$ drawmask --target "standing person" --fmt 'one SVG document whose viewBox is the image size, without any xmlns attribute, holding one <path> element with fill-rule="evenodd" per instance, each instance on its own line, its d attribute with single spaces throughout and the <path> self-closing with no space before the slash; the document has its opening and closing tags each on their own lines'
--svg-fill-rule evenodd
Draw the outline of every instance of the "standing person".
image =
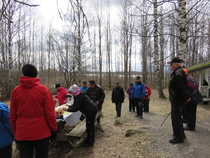
<svg viewBox="0 0 210 158">
<path fill-rule="evenodd" d="M 128 87 L 128 89 L 126 91 L 127 95 L 128 93 L 129 103 L 129 112 L 133 111 L 134 112 L 135 111 L 135 107 L 133 103 L 132 90 L 133 92 L 133 83 L 130 83 L 130 87 Z"/>
<path fill-rule="evenodd" d="M 145 85 L 141 82 L 141 78 L 142 77 L 138 76 L 136 78 L 136 83 L 134 85 L 132 95 L 133 95 L 134 103 L 135 108 L 136 106 L 137 111 L 137 115 L 134 117 L 141 117 L 139 118 L 143 119 L 143 99 L 145 96 Z"/>
<path fill-rule="evenodd" d="M 115 117 L 121 117 L 121 108 L 122 104 L 124 101 L 125 97 L 123 88 L 121 87 L 119 82 L 116 82 L 115 84 L 115 88 L 113 88 L 112 92 L 112 96 L 111 98 L 113 104 L 114 102 L 116 106 L 116 110 L 117 116 Z"/>
<path fill-rule="evenodd" d="M 102 105 L 104 101 L 105 95 L 105 94 L 103 90 L 100 86 L 96 85 L 95 80 L 89 80 L 89 87 L 87 91 L 86 92 L 86 93 L 91 100 L 97 105 L 98 109 L 98 111 L 101 111 L 102 109 Z M 97 119 L 97 124 L 100 124 L 100 115 Z"/>
<path fill-rule="evenodd" d="M 66 107 L 64 105 L 63 110 L 71 112 L 75 112 L 79 110 L 80 111 L 85 115 L 86 119 L 87 139 L 84 141 L 83 145 L 84 147 L 88 147 L 93 146 L 95 139 L 95 128 L 94 130 L 95 117 L 98 109 L 97 108 L 96 104 L 85 94 L 79 92 L 81 91 L 78 86 L 74 84 L 69 89 L 70 92 L 69 93 L 74 97 L 74 101 L 72 106 Z"/>
<path fill-rule="evenodd" d="M 197 104 L 195 105 L 191 100 L 190 102 L 186 102 L 185 106 L 184 104 L 183 115 L 183 119 L 186 123 L 188 125 L 184 127 L 184 130 L 194 131 L 195 129 L 196 122 L 196 118 Z M 192 96 L 197 90 L 198 92 L 198 85 L 195 80 L 193 76 L 189 75 L 188 71 L 187 69 L 183 69 L 187 76 L 188 89 L 191 95 Z"/>
<path fill-rule="evenodd" d="M 173 132 L 173 139 L 169 140 L 169 143 L 175 144 L 178 143 L 183 143 L 186 137 L 184 133 L 182 115 L 182 111 L 184 104 L 185 101 L 189 101 L 188 102 L 191 100 L 189 90 L 188 92 L 187 85 L 187 78 L 185 73 L 181 67 L 180 63 L 181 63 L 184 61 L 176 57 L 169 62 L 168 63 L 173 71 L 171 75 L 171 78 L 169 84 L 169 99 L 171 103 L 171 117 Z"/>
<path fill-rule="evenodd" d="M 151 92 L 151 88 L 148 86 L 146 82 L 144 82 L 146 94 L 143 100 L 144 112 L 149 112 L 149 104 Z"/>
<path fill-rule="evenodd" d="M 54 101 L 51 93 L 45 85 L 40 84 L 40 80 L 37 76 L 38 72 L 36 66 L 29 64 L 25 64 L 22 69 L 23 77 L 20 77 L 20 85 L 19 85 L 13 89 L 10 102 L 10 120 L 13 132 L 15 136 L 15 140 L 17 141 L 19 147 L 20 153 L 20 158 L 32 158 L 34 150 L 35 148 L 35 158 L 47 158 L 48 156 L 49 140 L 51 136 L 51 142 L 55 139 L 57 127 L 55 112 Z"/>
<path fill-rule="evenodd" d="M 88 87 L 87 86 L 87 82 L 85 81 L 82 82 L 82 87 L 80 87 L 81 93 L 85 93 L 87 91 Z"/>
<path fill-rule="evenodd" d="M 57 90 L 57 95 L 54 97 L 58 99 L 59 106 L 65 104 L 66 102 L 66 95 L 68 94 L 67 90 L 63 87 L 62 88 L 60 84 L 56 84 L 55 87 Z"/>
<path fill-rule="evenodd" d="M 9 114 L 9 109 L 5 103 L 0 102 L 0 157 L 3 158 L 12 158 L 12 144 L 14 140 L 14 137 L 10 123 Z"/>
</svg>

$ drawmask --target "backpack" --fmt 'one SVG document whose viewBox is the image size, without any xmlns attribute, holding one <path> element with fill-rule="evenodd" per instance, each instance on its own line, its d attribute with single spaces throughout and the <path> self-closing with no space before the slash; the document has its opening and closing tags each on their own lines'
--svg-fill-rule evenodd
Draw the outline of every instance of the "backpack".
<svg viewBox="0 0 210 158">
<path fill-rule="evenodd" d="M 191 95 L 195 93 L 198 89 L 198 85 L 195 80 L 194 77 L 188 74 L 187 75 L 187 79 L 188 89 L 191 94 Z"/>
</svg>

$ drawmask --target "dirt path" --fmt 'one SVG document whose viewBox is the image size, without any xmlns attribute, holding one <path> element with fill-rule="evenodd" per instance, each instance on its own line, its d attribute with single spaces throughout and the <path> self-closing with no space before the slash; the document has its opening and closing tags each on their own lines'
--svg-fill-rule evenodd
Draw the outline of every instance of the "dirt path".
<svg viewBox="0 0 210 158">
<path fill-rule="evenodd" d="M 135 118 L 136 112 L 128 112 L 128 100 L 126 99 L 122 109 L 122 118 L 116 118 L 115 105 L 110 102 L 110 92 L 106 92 L 106 97 L 102 112 L 103 116 L 100 127 L 96 127 L 96 137 L 95 146 L 87 148 L 79 147 L 72 149 L 70 148 L 68 143 L 64 143 L 57 145 L 58 148 L 54 152 L 60 153 L 60 156 L 50 156 L 50 158 L 183 158 L 187 157 L 194 158 L 210 158 L 210 149 L 209 151 L 210 143 L 210 105 L 199 105 L 197 115 L 197 124 L 196 131 L 186 131 L 187 138 L 185 142 L 186 143 L 173 145 L 168 142 L 172 137 L 172 129 L 170 116 L 161 127 L 161 124 L 170 111 L 170 105 L 168 99 L 159 99 L 156 90 L 153 90 L 152 97 L 150 103 L 150 113 L 144 113 L 144 119 Z M 126 134 L 131 134 L 130 136 L 126 136 Z M 166 90 L 164 94 L 168 94 Z"/>
<path fill-rule="evenodd" d="M 128 103 L 127 99 L 123 105 L 122 113 L 122 117 L 118 119 L 115 118 L 116 114 L 114 104 L 111 103 L 110 98 L 110 94 L 108 93 L 104 104 L 103 111 L 103 117 L 101 126 L 104 132 L 98 129 L 96 131 L 96 141 L 94 147 L 89 148 L 85 148 L 79 147 L 74 149 L 68 154 L 64 157 L 71 158 L 176 158 L 183 158 L 187 157 L 194 158 L 210 158 L 210 152 L 209 148 L 210 144 L 210 110 L 210 106 L 198 105 L 197 124 L 196 131 L 186 131 L 187 140 L 182 144 L 177 144 L 173 145 L 168 142 L 172 137 L 172 132 L 171 121 L 170 116 L 166 121 L 162 127 L 161 124 L 166 117 L 170 110 L 169 103 L 167 99 L 161 99 L 157 98 L 157 92 L 153 90 L 153 95 L 150 104 L 150 113 L 144 113 L 144 119 L 135 118 L 136 112 L 128 112 Z M 124 136 L 128 130 L 132 130 L 137 133 L 131 135 L 128 137 Z"/>
</svg>

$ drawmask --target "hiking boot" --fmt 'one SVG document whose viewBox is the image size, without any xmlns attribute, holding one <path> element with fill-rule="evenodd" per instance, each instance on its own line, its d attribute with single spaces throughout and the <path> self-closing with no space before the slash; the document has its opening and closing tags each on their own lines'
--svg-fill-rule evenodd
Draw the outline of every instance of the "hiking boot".
<svg viewBox="0 0 210 158">
<path fill-rule="evenodd" d="M 180 143 L 184 143 L 184 142 L 183 138 L 182 140 L 179 140 L 175 138 L 174 138 L 170 140 L 169 139 L 169 143 L 174 144 Z"/>
<path fill-rule="evenodd" d="M 191 131 L 195 131 L 195 129 L 191 128 L 190 129 L 187 125 L 186 127 L 185 125 L 184 130 Z"/>
</svg>

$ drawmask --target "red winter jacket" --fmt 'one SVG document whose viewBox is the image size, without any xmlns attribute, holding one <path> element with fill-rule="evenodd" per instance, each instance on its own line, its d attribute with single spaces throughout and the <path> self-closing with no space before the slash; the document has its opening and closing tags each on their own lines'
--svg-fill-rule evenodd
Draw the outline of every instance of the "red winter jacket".
<svg viewBox="0 0 210 158">
<path fill-rule="evenodd" d="M 145 86 L 146 96 L 145 94 L 144 100 L 146 100 L 150 99 L 151 92 L 151 88 L 149 86 Z"/>
<path fill-rule="evenodd" d="M 62 87 L 60 87 L 57 89 L 57 93 L 59 93 L 54 97 L 58 98 L 59 105 L 65 104 L 66 102 L 66 96 L 68 93 L 66 89 Z"/>
<path fill-rule="evenodd" d="M 41 84 L 40 83 L 40 79 L 28 77 L 25 76 L 20 78 L 20 85 L 14 88 L 11 96 L 10 105 L 10 120 L 11 124 L 16 140 L 22 141 L 33 140 L 38 140 L 46 138 L 51 135 L 51 131 L 57 131 L 57 126 L 54 108 L 54 100 L 48 88 Z"/>
</svg>

